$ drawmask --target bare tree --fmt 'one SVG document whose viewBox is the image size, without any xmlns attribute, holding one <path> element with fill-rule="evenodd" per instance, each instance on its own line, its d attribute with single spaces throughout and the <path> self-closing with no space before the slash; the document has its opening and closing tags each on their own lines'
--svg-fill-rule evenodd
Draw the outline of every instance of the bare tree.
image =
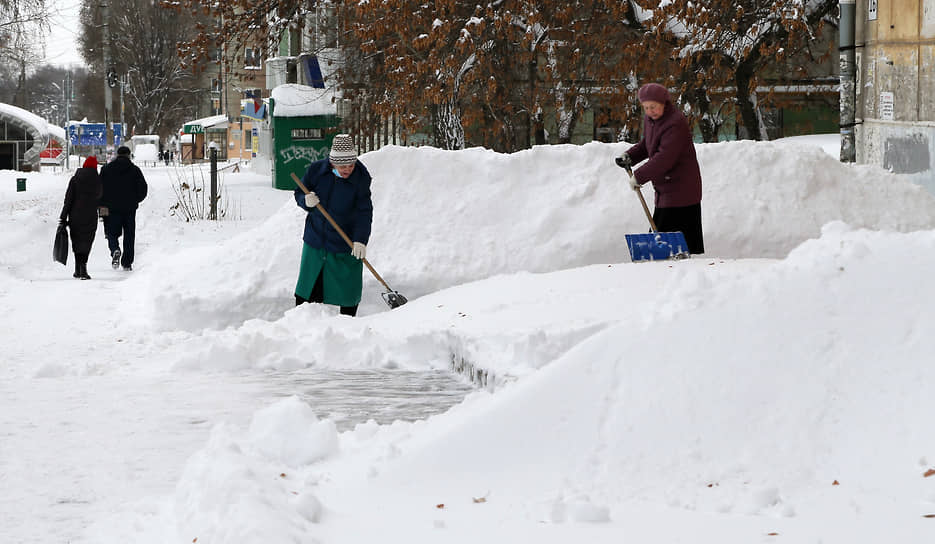
<svg viewBox="0 0 935 544">
<path fill-rule="evenodd" d="M 177 52 L 177 45 L 195 35 L 196 23 L 190 18 L 178 18 L 175 12 L 149 0 L 128 0 L 110 6 L 109 34 L 111 62 L 116 72 L 126 78 L 124 90 L 125 118 L 129 133 L 146 134 L 168 134 L 192 113 L 198 91 L 192 89 L 193 75 Z M 79 41 L 83 55 L 102 84 L 107 69 L 101 53 L 103 44 L 101 11 L 97 3 L 83 0 Z M 111 111 L 119 111 L 119 86 L 112 95 L 115 101 Z"/>
<path fill-rule="evenodd" d="M 654 11 L 650 25 L 656 38 L 654 49 L 672 48 L 672 57 L 679 60 L 679 70 L 669 74 L 668 83 L 681 87 L 685 99 L 694 106 L 708 132 L 706 139 L 716 135 L 717 120 L 710 108 L 717 99 L 711 95 L 713 90 L 733 90 L 733 104 L 740 113 L 740 122 L 748 138 L 765 139 L 765 132 L 758 114 L 758 107 L 770 99 L 756 91 L 781 66 L 784 77 L 807 76 L 807 72 L 821 56 L 826 56 L 833 42 L 824 42 L 820 40 L 825 25 L 832 21 L 837 9 L 838 0 L 817 0 L 813 2 L 794 0 L 712 0 L 705 2 L 694 2 L 690 0 L 672 0 Z M 825 51 L 813 51 L 815 43 L 824 43 Z M 636 1 L 647 6 L 655 2 Z M 789 59 L 798 59 L 796 63 L 785 63 Z"/>
<path fill-rule="evenodd" d="M 16 88 L 10 101 L 23 108 L 29 108 L 26 83 L 27 75 L 27 68 L 33 66 L 41 57 L 41 42 L 34 37 L 39 36 L 48 28 L 48 13 L 45 0 L 0 0 L 0 73 L 5 74 L 5 78 L 16 79 Z"/>
</svg>

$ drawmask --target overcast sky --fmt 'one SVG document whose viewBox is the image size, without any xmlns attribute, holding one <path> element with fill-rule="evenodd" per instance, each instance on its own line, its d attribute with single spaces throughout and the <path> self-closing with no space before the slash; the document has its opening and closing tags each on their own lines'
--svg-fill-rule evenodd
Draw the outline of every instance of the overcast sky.
<svg viewBox="0 0 935 544">
<path fill-rule="evenodd" d="M 50 33 L 46 38 L 46 54 L 45 63 L 57 65 L 85 64 L 78 51 L 76 41 L 78 30 L 78 16 L 81 0 L 53 0 L 49 3 L 51 8 Z"/>
</svg>

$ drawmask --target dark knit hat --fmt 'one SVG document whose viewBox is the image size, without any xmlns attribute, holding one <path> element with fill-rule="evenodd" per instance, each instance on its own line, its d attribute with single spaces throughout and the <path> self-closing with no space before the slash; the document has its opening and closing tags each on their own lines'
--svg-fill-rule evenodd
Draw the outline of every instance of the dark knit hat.
<svg viewBox="0 0 935 544">
<path fill-rule="evenodd" d="M 671 101 L 668 90 L 662 85 L 655 83 L 650 83 L 642 86 L 638 92 L 638 97 L 640 102 L 652 101 L 664 104 Z"/>
<path fill-rule="evenodd" d="M 90 156 L 88 157 L 87 157 L 83 164 L 82 168 L 94 168 L 96 169 L 98 165 L 98 162 L 95 156 Z"/>
<path fill-rule="evenodd" d="M 348 134 L 337 134 L 334 138 L 329 156 L 330 162 L 335 165 L 343 165 L 354 164 L 357 158 L 357 154 L 352 137 Z"/>
<path fill-rule="evenodd" d="M 126 146 L 119 146 L 117 150 L 117 155 L 120 156 L 129 156 L 131 153 L 130 149 Z"/>
</svg>

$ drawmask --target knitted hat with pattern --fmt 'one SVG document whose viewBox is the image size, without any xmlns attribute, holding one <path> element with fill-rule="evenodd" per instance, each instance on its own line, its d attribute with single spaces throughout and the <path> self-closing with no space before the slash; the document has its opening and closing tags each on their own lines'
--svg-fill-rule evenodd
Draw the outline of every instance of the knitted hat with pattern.
<svg viewBox="0 0 935 544">
<path fill-rule="evenodd" d="M 357 158 L 357 154 L 352 137 L 348 134 L 337 134 L 334 138 L 329 156 L 330 162 L 335 165 L 343 165 L 354 164 Z"/>
</svg>

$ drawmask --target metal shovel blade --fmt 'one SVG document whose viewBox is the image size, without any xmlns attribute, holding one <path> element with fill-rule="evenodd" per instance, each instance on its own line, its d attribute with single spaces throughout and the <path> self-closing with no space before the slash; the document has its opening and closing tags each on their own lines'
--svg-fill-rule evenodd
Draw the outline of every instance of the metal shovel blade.
<svg viewBox="0 0 935 544">
<path fill-rule="evenodd" d="M 625 234 L 632 262 L 663 260 L 687 258 L 690 254 L 686 241 L 682 232 L 652 232 L 639 234 Z"/>
<path fill-rule="evenodd" d="M 381 293 L 383 298 L 391 310 L 398 307 L 408 302 L 408 300 L 401 294 L 395 291 Z"/>
</svg>

